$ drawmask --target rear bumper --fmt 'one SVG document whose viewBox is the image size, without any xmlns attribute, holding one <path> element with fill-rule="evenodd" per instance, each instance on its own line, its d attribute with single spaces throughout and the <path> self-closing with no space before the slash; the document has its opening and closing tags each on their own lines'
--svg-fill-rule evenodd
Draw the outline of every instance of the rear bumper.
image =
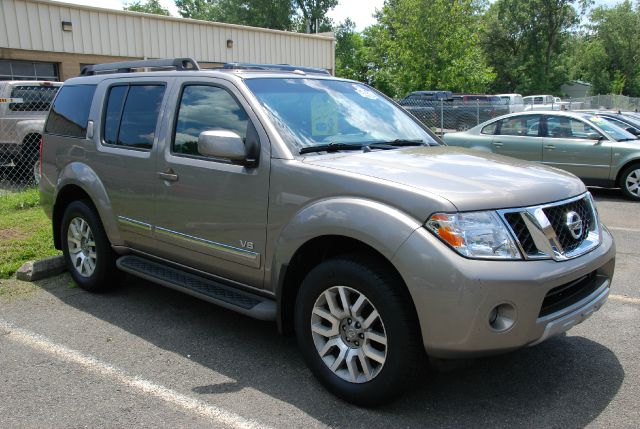
<svg viewBox="0 0 640 429">
<path fill-rule="evenodd" d="M 587 318 L 600 308 L 607 299 L 615 265 L 615 246 L 610 233 L 603 228 L 602 243 L 592 251 L 575 259 L 559 262 L 549 260 L 527 261 L 484 261 L 465 259 L 454 252 L 423 228 L 415 232 L 396 253 L 393 261 L 403 277 L 413 299 L 420 323 L 424 347 L 430 356 L 438 358 L 462 358 L 502 353 L 538 343 L 569 329 Z M 555 305 L 550 313 L 542 310 L 550 291 L 576 282 L 583 277 L 594 280 L 574 300 L 560 306 Z M 493 309 L 502 304 L 514 310 L 509 314 L 515 323 L 504 329 L 497 329 L 490 321 Z"/>
</svg>

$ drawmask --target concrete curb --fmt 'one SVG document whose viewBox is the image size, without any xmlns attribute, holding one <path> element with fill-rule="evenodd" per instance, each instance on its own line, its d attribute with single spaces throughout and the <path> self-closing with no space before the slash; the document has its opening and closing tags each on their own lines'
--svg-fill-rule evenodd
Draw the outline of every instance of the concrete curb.
<svg viewBox="0 0 640 429">
<path fill-rule="evenodd" d="M 63 256 L 59 255 L 42 259 L 41 260 L 25 262 L 16 272 L 16 276 L 18 280 L 32 282 L 60 274 L 66 271 L 66 265 Z"/>
</svg>

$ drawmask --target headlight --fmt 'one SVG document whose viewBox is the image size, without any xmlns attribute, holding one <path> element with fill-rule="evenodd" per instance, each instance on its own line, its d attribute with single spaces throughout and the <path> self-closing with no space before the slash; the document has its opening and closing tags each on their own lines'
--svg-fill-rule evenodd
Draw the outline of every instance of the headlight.
<svg viewBox="0 0 640 429">
<path fill-rule="evenodd" d="M 460 213 L 450 214 L 440 213 L 432 215 L 425 225 L 429 230 L 461 254 L 469 258 L 488 259 L 522 259 L 516 245 L 506 227 L 495 211 L 488 211 L 478 212 Z"/>
</svg>

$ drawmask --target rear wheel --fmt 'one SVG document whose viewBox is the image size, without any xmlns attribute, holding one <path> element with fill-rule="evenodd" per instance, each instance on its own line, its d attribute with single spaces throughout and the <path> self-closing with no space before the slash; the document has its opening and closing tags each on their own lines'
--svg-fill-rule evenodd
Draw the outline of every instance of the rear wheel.
<svg viewBox="0 0 640 429">
<path fill-rule="evenodd" d="M 82 200 L 73 202 L 66 208 L 61 225 L 61 239 L 64 256 L 68 271 L 78 286 L 92 292 L 100 292 L 115 288 L 121 279 L 121 273 L 115 265 L 116 256 L 105 233 L 99 218 L 93 207 L 89 202 Z"/>
<path fill-rule="evenodd" d="M 626 197 L 632 200 L 640 201 L 640 164 L 633 164 L 624 170 L 621 176 L 619 185 L 623 192 Z"/>
<path fill-rule="evenodd" d="M 413 306 L 403 292 L 398 278 L 380 264 L 361 258 L 328 260 L 315 267 L 304 280 L 297 298 L 295 320 L 296 333 L 299 345 L 309 367 L 322 384 L 339 397 L 356 404 L 370 406 L 387 402 L 399 396 L 405 389 L 410 378 L 415 376 L 418 361 L 421 355 L 422 342 L 417 320 Z"/>
</svg>

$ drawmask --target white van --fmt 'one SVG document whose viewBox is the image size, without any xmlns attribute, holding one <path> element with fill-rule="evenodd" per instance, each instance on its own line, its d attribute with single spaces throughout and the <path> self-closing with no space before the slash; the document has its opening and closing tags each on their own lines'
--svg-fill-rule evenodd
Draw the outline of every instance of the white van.
<svg viewBox="0 0 640 429">
<path fill-rule="evenodd" d="M 522 95 L 518 94 L 497 94 L 497 96 L 504 100 L 509 107 L 509 113 L 514 113 L 519 112 L 524 110 L 524 106 L 523 99 Z"/>
</svg>

